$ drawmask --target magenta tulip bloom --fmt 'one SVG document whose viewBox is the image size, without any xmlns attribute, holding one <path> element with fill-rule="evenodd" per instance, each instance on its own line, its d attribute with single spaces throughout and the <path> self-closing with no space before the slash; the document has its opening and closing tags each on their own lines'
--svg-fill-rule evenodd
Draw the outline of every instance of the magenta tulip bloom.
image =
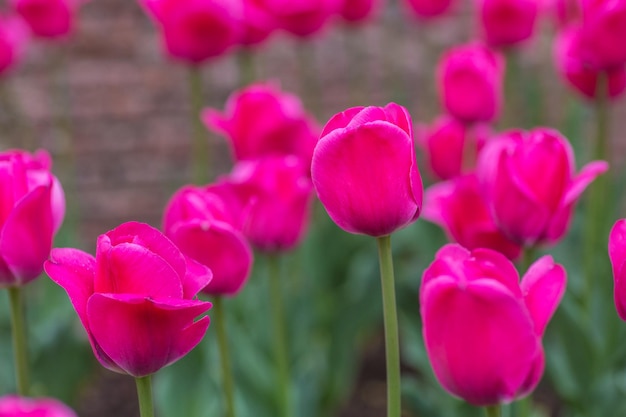
<svg viewBox="0 0 626 417">
<path fill-rule="evenodd" d="M 626 62 L 626 10 L 626 0 L 593 1 L 589 0 L 584 3 L 584 17 L 580 31 L 581 52 L 583 60 L 595 69 L 606 70 L 624 66 Z"/>
<path fill-rule="evenodd" d="M 325 127 L 314 153 L 312 165 L 312 179 L 320 200 L 335 223 L 348 232 L 380 237 L 387 235 L 414 222 L 421 212 L 423 187 L 415 156 L 412 122 L 406 109 L 393 102 L 384 107 L 354 107 L 332 117 Z"/>
<path fill-rule="evenodd" d="M 626 232 L 626 219 L 621 219 L 616 222 L 611 231 L 608 244 L 608 251 L 612 266 L 614 281 L 614 300 L 618 315 L 622 320 L 626 321 Z"/>
<path fill-rule="evenodd" d="M 24 151 L 13 150 L 0 153 L 0 287 L 21 286 L 37 278 L 43 272 L 43 265 L 50 253 L 54 235 L 61 225 L 65 211 L 65 203 L 63 191 L 58 181 L 50 172 L 51 161 L 49 155 L 41 150 L 32 155 Z"/>
<path fill-rule="evenodd" d="M 404 7 L 419 18 L 431 18 L 443 15 L 444 14 L 449 11 L 453 3 L 453 0 L 405 0 L 406 7 Z"/>
<path fill-rule="evenodd" d="M 16 66 L 21 58 L 29 38 L 28 34 L 28 30 L 20 18 L 14 17 L 4 17 L 0 16 L 0 75 L 4 75 L 7 71 Z"/>
<path fill-rule="evenodd" d="M 14 8 L 29 26 L 34 35 L 43 38 L 55 38 L 65 36 L 71 33 L 75 25 L 76 15 L 79 5 L 83 2 L 80 0 L 12 0 Z"/>
<path fill-rule="evenodd" d="M 219 194 L 219 187 L 215 187 L 206 189 L 192 186 L 185 186 L 172 197 L 165 210 L 163 229 L 165 233 L 180 249 L 183 253 L 211 269 L 214 278 L 201 292 L 211 295 L 236 295 L 243 287 L 250 273 L 252 265 L 252 251 L 242 232 L 236 228 L 230 213 L 238 209 L 229 207 L 228 200 L 223 198 Z"/>
<path fill-rule="evenodd" d="M 429 127 L 425 128 L 422 134 L 418 135 L 418 142 L 425 152 L 430 170 L 436 178 L 444 180 L 455 178 L 465 172 L 473 171 L 477 156 L 485 143 L 490 133 L 489 127 L 485 125 L 469 126 L 449 116 L 441 116 Z"/>
<path fill-rule="evenodd" d="M 194 320 L 210 308 L 212 304 L 195 299 L 196 294 L 210 282 L 212 275 L 208 268 L 183 255 L 176 246 L 156 229 L 143 223 L 129 222 L 121 225 L 98 238 L 96 257 L 74 248 L 54 249 L 44 268 L 52 280 L 65 289 L 88 335 L 94 354 L 101 364 L 108 369 L 138 377 L 147 376 L 176 361 L 193 349 L 202 339 L 209 325 L 209 317 L 205 316 L 198 320 Z"/>
<path fill-rule="evenodd" d="M 532 36 L 539 11 L 539 0 L 477 0 L 480 18 L 481 28 L 485 42 L 492 47 L 506 47 L 516 45 L 526 40 Z"/>
<path fill-rule="evenodd" d="M 34 399 L 21 397 L 14 395 L 0 397 L 0 417 L 77 417 L 77 414 L 68 407 L 56 399 L 48 398 L 42 398 Z"/>
<path fill-rule="evenodd" d="M 309 164 L 319 134 L 313 119 L 305 110 L 299 98 L 292 94 L 281 91 L 278 86 L 270 83 L 257 83 L 237 91 L 229 97 L 224 114 L 214 109 L 208 109 L 203 112 L 202 119 L 208 128 L 223 135 L 229 140 L 234 158 L 238 161 L 255 159 L 267 156 L 279 156 L 294 155 Z"/>
<path fill-rule="evenodd" d="M 453 180 L 436 184 L 427 189 L 425 193 L 423 212 L 423 218 L 440 226 L 445 230 L 450 239 L 471 250 L 481 248 L 486 248 L 500 252 L 508 258 L 514 260 L 520 256 L 522 249 L 520 245 L 512 241 L 500 231 L 493 219 L 483 197 L 480 193 L 478 181 L 474 174 L 460 177 Z"/>
<path fill-rule="evenodd" d="M 377 12 L 381 5 L 381 0 L 344 0 L 339 12 L 339 13 L 344 20 L 348 22 L 355 23 L 364 21 L 372 17 Z"/>
<path fill-rule="evenodd" d="M 502 102 L 504 69 L 505 65 L 503 57 L 499 54 L 478 43 L 473 43 L 449 49 L 440 60 L 437 69 L 437 84 L 442 103 L 447 112 L 456 118 L 468 123 L 482 121 L 486 122 L 494 120 L 499 114 Z"/>
<path fill-rule="evenodd" d="M 542 335 L 565 290 L 566 273 L 563 267 L 554 263 L 550 256 L 543 256 L 531 266 L 520 283 L 517 271 L 512 263 L 501 254 L 487 249 L 477 249 L 471 252 L 457 245 L 450 244 L 443 247 L 437 254 L 432 264 L 424 271 L 420 291 L 420 301 L 425 345 L 435 376 L 446 390 L 474 405 L 485 406 L 513 401 L 528 394 L 536 387 L 543 373 L 545 360 L 542 344 Z"/>
<path fill-rule="evenodd" d="M 161 28 L 161 33 L 166 50 L 173 58 L 185 61 L 191 64 L 199 64 L 208 59 L 220 56 L 239 41 L 241 35 L 243 14 L 243 7 L 242 0 L 140 0 L 155 21 Z"/>
<path fill-rule="evenodd" d="M 555 40 L 555 58 L 557 70 L 560 76 L 566 80 L 574 89 L 585 97 L 591 99 L 595 99 L 597 95 L 598 78 L 601 71 L 593 68 L 584 62 L 580 46 L 580 30 L 564 30 Z M 616 98 L 620 96 L 626 88 L 626 66 L 622 65 L 604 71 L 608 79 L 608 94 L 609 98 Z"/>
<path fill-rule="evenodd" d="M 521 244 L 531 246 L 541 243 L 554 243 L 565 234 L 570 222 L 575 203 L 586 188 L 596 177 L 608 170 L 608 164 L 602 160 L 589 163 L 576 175 L 573 151 L 568 141 L 555 130 L 538 128 L 529 132 L 513 130 L 505 133 L 485 146 L 479 159 L 477 171 L 482 190 L 497 224 L 508 237 Z"/>
<path fill-rule="evenodd" d="M 281 28 L 294 35 L 303 38 L 308 37 L 319 31 L 323 27 L 333 14 L 339 10 L 344 0 L 268 0 L 269 9 L 276 18 Z"/>
<path fill-rule="evenodd" d="M 267 39 L 272 32 L 278 29 L 278 23 L 268 8 L 268 2 L 271 0 L 243 0 L 243 30 L 239 41 L 242 45 L 249 46 L 257 45 Z"/>
</svg>

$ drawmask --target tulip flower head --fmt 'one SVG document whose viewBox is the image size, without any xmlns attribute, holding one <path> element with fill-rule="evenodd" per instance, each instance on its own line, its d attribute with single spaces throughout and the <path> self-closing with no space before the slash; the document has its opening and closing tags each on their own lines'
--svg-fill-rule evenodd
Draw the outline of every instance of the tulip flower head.
<svg viewBox="0 0 626 417">
<path fill-rule="evenodd" d="M 476 43 L 472 43 L 456 47 L 447 51 L 440 60 L 437 69 L 437 85 L 443 106 L 449 114 L 458 119 L 467 123 L 492 121 L 498 116 L 502 103 L 504 70 L 505 66 L 504 60 L 501 54 L 493 51 L 483 45 Z"/>
<path fill-rule="evenodd" d="M 245 46 L 251 46 L 259 44 L 268 38 L 271 33 L 278 29 L 278 23 L 275 17 L 273 16 L 268 8 L 268 2 L 271 0 L 243 0 L 243 30 L 239 42 Z"/>
<path fill-rule="evenodd" d="M 24 20 L 28 25 L 35 36 L 42 38 L 57 38 L 66 36 L 72 32 L 74 28 L 78 8 L 83 2 L 83 0 L 12 0 L 15 10 Z"/>
<path fill-rule="evenodd" d="M 528 132 L 514 130 L 506 132 L 486 145 L 479 158 L 477 172 L 482 191 L 497 225 L 510 239 L 527 247 L 542 243 L 553 243 L 559 240 L 566 232 L 570 223 L 574 206 L 581 194 L 594 179 L 608 169 L 608 164 L 603 161 L 590 162 L 578 174 L 574 173 L 575 166 L 573 150 L 567 139 L 555 130 L 538 128 Z"/>
<path fill-rule="evenodd" d="M 202 339 L 209 325 L 209 317 L 205 316 L 195 321 L 196 317 L 204 313 L 211 307 L 210 303 L 197 300 L 195 295 L 210 282 L 212 275 L 208 268 L 189 258 L 185 257 L 177 247 L 159 231 L 144 223 L 128 222 L 98 237 L 96 257 L 74 248 L 54 249 L 45 265 L 45 270 L 52 280 L 65 289 L 87 333 L 95 356 L 102 365 L 110 370 L 138 377 L 147 376 L 176 361 L 193 349 Z"/>
<path fill-rule="evenodd" d="M 307 38 L 320 31 L 331 17 L 340 10 L 344 0 L 268 0 L 268 5 L 272 15 L 276 17 L 280 27 L 291 34 L 301 38 Z"/>
<path fill-rule="evenodd" d="M 453 0 L 404 0 L 405 7 L 409 12 L 415 14 L 419 18 L 425 19 L 437 17 L 442 15 L 449 11 L 453 3 Z"/>
<path fill-rule="evenodd" d="M 580 51 L 582 59 L 593 68 L 597 70 L 607 70 L 618 67 L 623 67 L 626 63 L 626 25 L 626 0 L 610 0 L 606 1 L 596 0 L 584 1 L 583 16 L 584 16 L 580 29 Z"/>
<path fill-rule="evenodd" d="M 480 27 L 482 31 L 484 40 L 489 46 L 496 47 L 507 47 L 516 45 L 530 38 L 533 34 L 537 17 L 539 13 L 539 0 L 477 0 L 480 18 Z"/>
<path fill-rule="evenodd" d="M 357 107 L 349 109 L 332 117 L 325 127 L 314 151 L 312 166 L 312 179 L 319 198 L 333 221 L 340 227 L 348 232 L 379 237 L 387 235 L 414 222 L 420 216 L 423 188 L 414 150 L 413 126 L 410 116 L 405 108 L 392 102 L 384 107 Z"/>
<path fill-rule="evenodd" d="M 4 17 L 0 16 L 0 76 L 3 75 L 17 64 L 21 58 L 29 38 L 28 29 L 20 19 L 16 17 Z"/>
<path fill-rule="evenodd" d="M 24 151 L 12 150 L 0 153 L 0 287 L 17 286 L 24 285 L 38 277 L 43 272 L 43 265 L 49 255 L 52 245 L 53 237 L 60 227 L 65 213 L 65 205 L 64 194 L 59 182 L 50 172 L 51 160 L 47 152 L 41 150 L 32 155 Z"/>
<path fill-rule="evenodd" d="M 0 397 L 0 417 L 77 417 L 77 414 L 64 404 L 55 399 L 49 398 L 40 398 L 36 399 L 21 397 L 14 395 Z"/>
<path fill-rule="evenodd" d="M 622 320 L 626 321 L 626 219 L 619 219 L 614 225 L 609 236 L 608 249 L 609 256 L 611 261 L 614 280 L 614 300 L 617 312 L 619 316 Z"/>
<path fill-rule="evenodd" d="M 565 290 L 566 273 L 563 267 L 554 263 L 550 256 L 544 256 L 533 264 L 520 282 L 516 267 L 500 253 L 486 249 L 477 249 L 471 252 L 458 245 L 451 244 L 445 246 L 437 253 L 433 262 L 423 273 L 420 291 L 420 301 L 425 346 L 435 375 L 447 392 L 477 406 L 487 406 L 510 402 L 529 394 L 537 385 L 543 374 L 545 361 L 542 340 L 543 333 Z"/>
<path fill-rule="evenodd" d="M 351 23 L 356 23 L 368 20 L 370 18 L 378 11 L 381 6 L 382 0 L 344 0 L 339 12 L 339 13 L 344 20 Z"/>
</svg>

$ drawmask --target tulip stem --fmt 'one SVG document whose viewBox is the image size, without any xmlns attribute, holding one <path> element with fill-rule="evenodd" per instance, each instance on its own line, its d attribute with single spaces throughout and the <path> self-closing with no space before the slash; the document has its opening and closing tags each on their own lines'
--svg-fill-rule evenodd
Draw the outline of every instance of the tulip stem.
<svg viewBox="0 0 626 417">
<path fill-rule="evenodd" d="M 193 139 L 192 150 L 193 156 L 193 177 L 194 181 L 198 186 L 207 183 L 208 179 L 210 152 L 209 141 L 205 134 L 205 130 L 200 117 L 203 101 L 203 89 L 202 76 L 200 67 L 192 66 L 189 71 L 189 84 L 191 103 L 191 111 Z"/>
<path fill-rule="evenodd" d="M 280 280 L 280 258 L 275 255 L 269 257 L 269 274 L 270 304 L 271 306 L 274 330 L 274 349 L 278 381 L 276 393 L 280 411 L 279 416 L 284 417 L 293 417 L 290 408 L 289 369 L 288 364 L 288 352 L 286 338 L 284 309 L 282 295 L 282 288 Z"/>
<path fill-rule="evenodd" d="M 535 258 L 536 248 L 535 246 L 529 246 L 524 248 L 523 252 L 523 256 L 520 274 L 522 276 L 527 273 Z"/>
<path fill-rule="evenodd" d="M 16 377 L 17 389 L 18 394 L 22 396 L 29 396 L 28 369 L 28 352 L 24 311 L 23 296 L 21 288 L 17 287 L 9 287 L 8 291 L 10 303 L 12 331 L 14 357 Z"/>
<path fill-rule="evenodd" d="M 140 417 L 154 417 L 154 409 L 152 396 L 152 392 L 151 375 L 135 378 L 136 384 L 139 403 L 140 413 Z"/>
<path fill-rule="evenodd" d="M 246 86 L 254 81 L 256 77 L 255 60 L 254 52 L 249 48 L 242 48 L 237 54 L 237 60 L 239 69 L 240 87 Z"/>
<path fill-rule="evenodd" d="M 218 342 L 220 352 L 224 391 L 226 412 L 226 417 L 235 417 L 234 392 L 234 387 L 227 337 L 225 321 L 225 312 L 223 306 L 223 301 L 222 297 L 218 296 L 214 300 L 214 315 L 216 322 Z"/>
<path fill-rule="evenodd" d="M 502 413 L 501 412 L 501 408 L 498 404 L 493 406 L 489 406 L 485 407 L 485 409 L 487 417 L 501 417 Z"/>
<path fill-rule="evenodd" d="M 394 276 L 391 245 L 391 237 L 389 235 L 377 238 L 380 267 L 382 290 L 385 337 L 386 362 L 387 382 L 387 417 L 400 417 L 401 411 L 400 357 L 399 350 L 398 324 L 397 317 Z"/>
</svg>

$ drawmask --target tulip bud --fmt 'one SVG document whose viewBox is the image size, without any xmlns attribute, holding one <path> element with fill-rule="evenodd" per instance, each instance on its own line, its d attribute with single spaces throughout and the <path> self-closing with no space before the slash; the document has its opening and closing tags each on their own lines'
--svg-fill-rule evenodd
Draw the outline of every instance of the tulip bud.
<svg viewBox="0 0 626 417">
<path fill-rule="evenodd" d="M 0 75 L 4 75 L 9 70 L 17 64 L 21 58 L 28 40 L 28 30 L 20 19 L 16 17 L 0 17 Z"/>
<path fill-rule="evenodd" d="M 55 38 L 64 36 L 69 34 L 74 29 L 77 10 L 82 1 L 78 0 L 12 0 L 14 8 L 29 26 L 34 35 L 43 38 Z"/>
<path fill-rule="evenodd" d="M 481 27 L 485 41 L 489 45 L 493 47 L 500 47 L 516 45 L 526 40 L 532 36 L 539 11 L 539 0 L 478 0 L 478 5 Z"/>
<path fill-rule="evenodd" d="M 76 413 L 64 404 L 57 400 L 52 398 L 38 398 L 36 399 L 21 397 L 14 395 L 8 395 L 0 398 L 0 416 L 5 417 L 77 417 Z"/>
</svg>

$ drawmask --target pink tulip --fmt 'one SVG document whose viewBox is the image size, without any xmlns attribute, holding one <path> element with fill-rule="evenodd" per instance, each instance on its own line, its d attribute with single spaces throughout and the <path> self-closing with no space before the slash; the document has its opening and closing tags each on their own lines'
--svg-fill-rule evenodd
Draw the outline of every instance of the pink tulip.
<svg viewBox="0 0 626 417">
<path fill-rule="evenodd" d="M 480 19 L 480 26 L 486 43 L 493 47 L 506 47 L 516 45 L 530 38 L 533 34 L 539 11 L 539 0 L 477 0 Z"/>
<path fill-rule="evenodd" d="M 339 12 L 341 16 L 345 21 L 353 23 L 364 21 L 370 18 L 378 11 L 381 6 L 382 0 L 344 0 Z"/>
<path fill-rule="evenodd" d="M 608 170 L 608 164 L 602 160 L 589 163 L 576 175 L 573 151 L 568 141 L 555 130 L 544 128 L 538 128 L 529 132 L 515 130 L 503 133 L 500 137 L 490 142 L 483 150 L 479 158 L 477 172 L 482 189 L 496 223 L 509 238 L 523 245 L 530 246 L 545 242 L 554 243 L 565 234 L 569 225 L 575 203 L 586 188 L 596 177 Z"/>
<path fill-rule="evenodd" d="M 259 249 L 266 252 L 272 252 L 289 250 L 297 246 L 304 236 L 308 226 L 312 201 L 312 185 L 308 175 L 308 166 L 302 161 L 294 156 L 268 157 L 257 160 L 243 161 L 237 164 L 230 175 L 224 178 L 218 186 L 229 188 L 219 191 L 223 197 L 225 193 L 235 193 L 239 201 L 247 203 L 245 210 L 239 214 L 243 216 L 243 233 Z"/>
<path fill-rule="evenodd" d="M 138 377 L 147 376 L 176 361 L 193 349 L 202 339 L 209 325 L 209 317 L 205 316 L 194 322 L 196 317 L 204 313 L 211 307 L 210 303 L 195 299 L 196 294 L 210 282 L 212 275 L 208 268 L 184 256 L 174 244 L 157 230 L 143 223 L 129 222 L 121 225 L 98 238 L 95 258 L 89 254 L 74 248 L 54 249 L 44 268 L 52 280 L 65 289 L 88 335 L 94 354 L 101 364 L 108 369 Z"/>
<path fill-rule="evenodd" d="M 472 43 L 452 48 L 446 52 L 439 62 L 437 69 L 437 81 L 439 93 L 444 107 L 452 116 L 465 122 L 491 121 L 498 116 L 502 103 L 504 70 L 505 66 L 503 57 L 499 54 L 478 43 Z"/>
<path fill-rule="evenodd" d="M 180 249 L 183 253 L 211 269 L 213 273 L 213 279 L 201 292 L 211 295 L 236 295 L 242 288 L 250 274 L 252 263 L 252 251 L 242 232 L 235 227 L 230 214 L 231 210 L 228 204 L 228 200 L 221 197 L 218 189 L 185 186 L 172 197 L 165 210 L 163 229 L 165 233 Z"/>
<path fill-rule="evenodd" d="M 257 45 L 267 39 L 272 32 L 278 29 L 278 23 L 268 8 L 268 4 L 269 0 L 243 0 L 243 32 L 240 39 L 240 44 L 247 46 Z"/>
<path fill-rule="evenodd" d="M 325 25 L 332 15 L 336 13 L 342 5 L 343 0 L 268 0 L 269 11 L 276 17 L 280 27 L 294 35 L 302 38 L 310 36 L 319 31 Z"/>
<path fill-rule="evenodd" d="M 486 248 L 500 252 L 508 258 L 514 260 L 521 255 L 521 246 L 506 237 L 497 226 L 490 213 L 487 205 L 480 193 L 479 186 L 476 176 L 472 174 L 460 177 L 453 180 L 436 184 L 426 190 L 424 199 L 423 218 L 442 227 L 452 240 L 471 250 L 479 248 Z"/>
<path fill-rule="evenodd" d="M 431 18 L 443 15 L 444 14 L 449 11 L 453 3 L 453 0 L 404 0 L 406 7 L 410 12 L 415 14 L 419 18 Z"/>
<path fill-rule="evenodd" d="M 0 75 L 4 74 L 18 63 L 22 56 L 28 41 L 28 29 L 24 24 L 20 18 L 14 17 L 4 17 L 0 16 Z"/>
<path fill-rule="evenodd" d="M 50 253 L 54 234 L 58 231 L 65 213 L 65 203 L 63 191 L 59 182 L 50 172 L 51 160 L 47 152 L 41 150 L 32 155 L 24 151 L 12 150 L 0 153 L 0 287 L 24 285 L 38 277 L 43 270 L 43 265 Z"/>
<path fill-rule="evenodd" d="M 414 222 L 420 214 L 422 202 L 422 184 L 415 157 L 412 121 L 406 109 L 393 102 L 384 107 L 353 107 L 332 117 L 325 127 L 314 152 L 312 166 L 312 179 L 320 200 L 335 223 L 345 231 L 378 237 L 387 235 Z"/>
<path fill-rule="evenodd" d="M 14 395 L 0 397 L 0 417 L 77 417 L 77 414 L 68 407 L 56 399 L 48 398 L 42 398 L 34 399 L 21 397 Z"/>
<path fill-rule="evenodd" d="M 592 68 L 584 62 L 580 49 L 579 34 L 581 30 L 573 29 L 562 31 L 555 41 L 555 60 L 558 73 L 577 91 L 584 96 L 590 99 L 595 99 L 600 71 Z M 616 98 L 620 96 L 626 88 L 626 66 L 622 65 L 605 71 L 608 81 L 608 94 L 610 98 Z"/>
<path fill-rule="evenodd" d="M 626 7 L 626 0 L 589 0 L 584 3 L 584 17 L 580 31 L 580 44 L 581 58 L 595 69 L 600 70 L 606 70 L 618 67 L 623 67 L 626 63 Z"/>
<path fill-rule="evenodd" d="M 608 251 L 612 266 L 614 281 L 614 300 L 618 315 L 621 319 L 626 321 L 626 235 L 626 219 L 621 219 L 616 222 L 611 231 L 608 244 Z"/>
<path fill-rule="evenodd" d="M 299 98 L 292 94 L 281 91 L 274 83 L 257 83 L 237 91 L 229 97 L 224 114 L 215 109 L 208 109 L 203 112 L 202 118 L 208 129 L 223 135 L 229 140 L 234 158 L 238 161 L 254 159 L 269 156 L 295 155 L 309 165 L 318 135 L 317 128 L 311 116 L 305 111 Z"/>
<path fill-rule="evenodd" d="M 55 38 L 65 36 L 71 33 L 74 29 L 77 11 L 83 0 L 12 0 L 14 8 L 30 27 L 32 33 L 36 36 L 44 38 Z"/>
<path fill-rule="evenodd" d="M 536 387 L 544 371 L 544 353 L 542 345 L 542 335 L 565 290 L 566 273 L 563 267 L 554 263 L 552 257 L 544 256 L 534 263 L 519 284 L 519 276 L 513 264 L 500 253 L 486 249 L 477 249 L 471 252 L 458 245 L 448 244 L 437 253 L 434 262 L 424 271 L 420 291 L 420 301 L 425 345 L 435 376 L 446 390 L 474 405 L 483 406 L 509 402 L 527 395 Z"/>
<path fill-rule="evenodd" d="M 161 33 L 166 51 L 174 58 L 182 60 L 192 64 L 199 64 L 208 59 L 220 56 L 239 41 L 241 35 L 243 15 L 243 7 L 242 0 L 140 0 L 154 20 L 161 28 Z"/>
<path fill-rule="evenodd" d="M 463 173 L 471 171 L 475 166 L 476 158 L 490 133 L 488 126 L 484 125 L 469 126 L 449 116 L 441 116 L 435 120 L 432 126 L 427 128 L 418 136 L 420 145 L 426 153 L 429 168 L 436 178 L 444 180 L 456 178 Z"/>
</svg>

